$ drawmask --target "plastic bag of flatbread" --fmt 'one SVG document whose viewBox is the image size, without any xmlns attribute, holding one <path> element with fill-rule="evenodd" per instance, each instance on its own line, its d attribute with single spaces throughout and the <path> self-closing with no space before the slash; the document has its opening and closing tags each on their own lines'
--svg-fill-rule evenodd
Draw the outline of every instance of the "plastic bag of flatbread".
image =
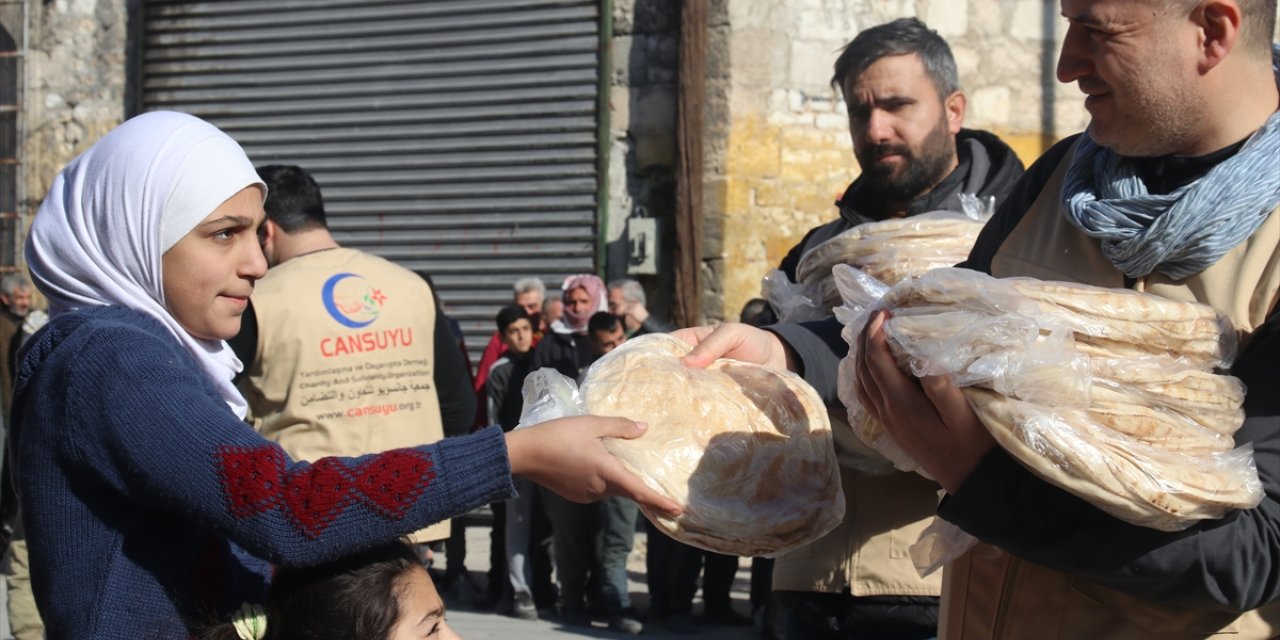
<svg viewBox="0 0 1280 640">
<path fill-rule="evenodd" d="M 650 487 L 684 507 L 683 514 L 674 519 L 645 511 L 645 516 L 665 534 L 693 546 L 721 553 L 746 556 L 775 556 L 801 546 L 826 534 L 842 520 L 845 506 L 827 413 L 817 393 L 795 374 L 727 359 L 718 360 L 705 370 L 689 369 L 679 359 L 692 347 L 668 335 L 648 335 L 631 339 L 592 365 L 572 402 L 564 402 L 573 383 L 565 377 L 556 385 L 546 384 L 547 370 L 535 371 L 525 385 L 526 410 L 560 404 L 591 415 L 622 416 L 648 423 L 649 431 L 639 439 L 606 439 L 605 447 Z M 543 409 L 541 419 L 561 416 Z"/>
<path fill-rule="evenodd" d="M 835 276 L 850 300 L 837 314 L 846 324 L 844 336 L 853 346 L 872 308 L 886 308 L 893 312 L 884 329 L 900 366 L 914 375 L 948 375 L 960 388 L 1001 447 L 1037 475 L 1127 522 L 1167 531 L 1181 530 L 1199 520 L 1219 518 L 1230 510 L 1254 507 L 1263 497 L 1250 447 L 1236 448 L 1232 437 L 1243 421 L 1244 388 L 1236 378 L 1215 373 L 1234 357 L 1236 335 L 1228 320 L 1208 307 L 1131 291 L 1028 279 L 998 279 L 963 269 L 939 269 L 886 290 L 868 291 L 865 275 L 837 267 Z M 856 397 L 853 354 L 840 365 L 840 392 L 856 434 L 902 469 L 918 467 L 863 411 Z M 947 536 L 935 536 L 926 557 L 947 558 Z M 879 303 L 867 305 L 879 293 Z"/>
<path fill-rule="evenodd" d="M 791 282 L 782 270 L 773 270 L 762 278 L 762 295 L 776 313 L 779 322 L 792 324 L 824 319 L 830 315 L 830 306 L 824 307 L 820 302 L 822 293 L 819 287 Z"/>
<path fill-rule="evenodd" d="M 905 218 L 897 218 L 858 225 L 822 242 L 805 253 L 797 265 L 795 283 L 779 270 L 772 271 L 762 279 L 762 295 L 778 315 L 779 323 L 797 323 L 829 318 L 833 308 L 841 304 L 840 293 L 832 277 L 832 267 L 838 264 L 855 266 L 883 282 L 892 284 L 935 268 L 951 267 L 966 259 L 981 228 L 994 212 L 994 198 L 981 198 L 973 194 L 960 194 L 961 211 L 938 210 Z"/>
<path fill-rule="evenodd" d="M 896 218 L 862 224 L 847 230 L 808 251 L 801 259 L 796 270 L 797 279 L 803 283 L 827 277 L 834 266 L 840 264 L 855 266 L 871 271 L 879 269 L 882 263 L 891 262 L 903 255 L 911 255 L 922 260 L 930 259 L 943 262 L 945 266 L 952 266 L 966 258 L 984 223 L 961 213 L 949 211 L 937 211 L 904 218 Z"/>
<path fill-rule="evenodd" d="M 963 390 L 1000 445 L 1032 471 L 1126 521 L 1163 530 L 1178 530 L 1200 519 L 1221 517 L 1227 510 L 1254 506 L 1262 495 L 1249 448 L 1233 449 L 1232 435 L 1242 421 L 1243 388 L 1236 379 L 1212 373 L 1232 360 L 1235 335 L 1226 320 L 1208 308 L 1133 292 L 1022 279 L 996 281 L 982 274 L 947 269 L 890 290 L 867 293 L 864 274 L 844 273 L 852 304 L 837 313 L 847 325 L 846 339 L 853 340 L 866 322 L 868 300 L 881 295 L 880 304 L 895 311 L 885 330 L 903 368 L 917 375 L 948 374 Z M 935 568 L 964 550 L 968 536 L 940 521 L 911 550 L 921 568 Z M 863 419 L 859 436 L 870 434 L 881 451 L 907 469 L 914 464 L 875 424 Z M 1043 350 L 1034 358 L 1000 342 L 1020 333 L 1009 326 L 1034 327 L 1039 323 L 1041 333 L 1026 345 Z M 861 410 L 852 391 L 852 358 L 841 365 L 843 399 L 850 404 L 851 423 Z M 1052 352 L 1063 347 L 1075 349 L 1054 366 Z"/>
</svg>

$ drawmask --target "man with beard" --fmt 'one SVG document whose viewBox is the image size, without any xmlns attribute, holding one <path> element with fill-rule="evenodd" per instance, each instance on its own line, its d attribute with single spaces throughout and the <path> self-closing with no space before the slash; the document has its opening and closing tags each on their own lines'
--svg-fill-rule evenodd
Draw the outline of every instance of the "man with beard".
<svg viewBox="0 0 1280 640">
<path fill-rule="evenodd" d="M 920 21 L 910 17 L 867 29 L 846 46 L 834 65 L 833 83 L 842 89 L 847 106 L 853 149 L 862 171 L 837 203 L 840 218 L 812 230 L 784 259 L 780 268 L 794 281 L 796 267 L 805 251 L 859 224 L 947 209 L 959 211 L 961 193 L 1002 201 L 1024 168 L 1011 149 L 992 133 L 962 128 L 967 99 L 959 87 L 955 62 L 946 41 Z M 777 559 L 772 576 L 788 640 L 820 638 L 929 638 L 936 634 L 941 577 L 921 578 L 903 550 L 915 540 L 934 514 L 938 485 L 915 474 L 896 472 L 873 474 L 842 467 L 842 477 L 848 506 L 841 526 L 815 542 Z M 833 418 L 842 419 L 843 411 L 833 411 Z"/>
<path fill-rule="evenodd" d="M 959 84 L 954 58 L 946 41 L 916 18 L 905 18 L 867 29 L 847 45 L 836 61 L 832 83 L 842 90 L 847 105 L 853 150 L 862 172 L 836 203 L 839 218 L 811 230 L 784 258 L 779 268 L 794 282 L 795 270 L 803 254 L 832 237 L 859 224 L 943 209 L 961 211 L 959 197 L 962 193 L 995 198 L 997 206 L 1023 171 L 1022 163 L 1005 143 L 989 132 L 962 128 L 967 100 Z"/>
</svg>

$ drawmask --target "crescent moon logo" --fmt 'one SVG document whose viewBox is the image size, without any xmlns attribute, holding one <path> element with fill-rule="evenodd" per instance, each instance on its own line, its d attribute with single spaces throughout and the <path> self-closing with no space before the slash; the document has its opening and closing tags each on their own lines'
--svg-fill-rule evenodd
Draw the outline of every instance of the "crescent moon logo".
<svg viewBox="0 0 1280 640">
<path fill-rule="evenodd" d="M 385 297 L 380 291 L 372 288 L 364 277 L 353 273 L 345 272 L 336 274 L 327 279 L 322 288 L 322 302 L 326 310 L 333 319 L 344 326 L 355 329 L 366 327 L 376 320 Z"/>
</svg>

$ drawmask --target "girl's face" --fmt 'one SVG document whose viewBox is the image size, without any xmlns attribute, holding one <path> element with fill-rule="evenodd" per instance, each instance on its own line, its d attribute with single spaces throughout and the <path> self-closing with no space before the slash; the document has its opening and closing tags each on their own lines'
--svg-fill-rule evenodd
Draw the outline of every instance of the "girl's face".
<svg viewBox="0 0 1280 640">
<path fill-rule="evenodd" d="M 263 195 L 260 187 L 253 185 L 242 190 L 224 202 L 162 256 L 162 284 L 167 309 L 186 331 L 198 338 L 208 340 L 224 340 L 236 336 L 255 281 L 265 274 L 267 265 L 259 246 L 256 231 L 265 216 L 262 205 Z"/>
<path fill-rule="evenodd" d="M 459 636 L 450 629 L 445 619 L 444 605 L 427 571 L 416 565 L 400 582 L 397 595 L 399 608 L 401 615 L 390 635 L 388 640 L 461 640 Z"/>
</svg>

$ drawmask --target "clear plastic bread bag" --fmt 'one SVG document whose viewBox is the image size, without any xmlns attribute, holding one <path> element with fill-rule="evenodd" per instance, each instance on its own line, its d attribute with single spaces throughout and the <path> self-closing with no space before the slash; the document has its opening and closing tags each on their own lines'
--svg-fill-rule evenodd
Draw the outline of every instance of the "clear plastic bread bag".
<svg viewBox="0 0 1280 640">
<path fill-rule="evenodd" d="M 543 370 L 532 373 L 526 385 L 526 412 L 543 419 L 580 412 L 604 416 L 624 416 L 650 425 L 643 437 L 632 440 L 605 439 L 605 448 L 651 488 L 681 505 L 685 511 L 676 519 L 644 510 L 645 516 L 664 533 L 687 544 L 722 553 L 752 556 L 775 556 L 818 539 L 840 523 L 844 513 L 844 498 L 826 409 L 817 393 L 795 374 L 726 359 L 717 360 L 705 370 L 687 368 L 680 359 L 692 347 L 670 335 L 657 334 L 632 338 L 590 366 L 576 395 L 566 391 L 567 379 L 547 384 Z"/>
<path fill-rule="evenodd" d="M 521 428 L 564 417 L 584 415 L 586 410 L 575 381 L 550 368 L 542 368 L 527 374 L 522 389 L 523 402 L 521 416 L 516 428 Z"/>
<path fill-rule="evenodd" d="M 1070 390 L 1074 402 L 1086 403 L 1089 379 L 1086 361 L 1074 352 L 1071 333 L 1041 318 L 1026 314 L 1027 305 L 1015 294 L 979 279 L 992 279 L 967 269 L 938 269 L 890 288 L 856 268 L 839 265 L 832 270 L 846 304 L 836 310 L 836 318 L 845 326 L 841 334 L 850 346 L 850 355 L 841 361 L 838 371 L 838 395 L 846 408 L 853 431 L 866 445 L 892 462 L 900 470 L 927 474 L 901 449 L 867 413 L 856 396 L 857 339 L 873 311 L 883 308 L 886 299 L 910 299 L 912 288 L 945 290 L 984 287 L 984 295 L 965 304 L 890 308 L 894 315 L 884 326 L 901 367 L 916 376 L 948 375 L 957 386 L 980 385 L 1029 399 Z"/>
<path fill-rule="evenodd" d="M 937 210 L 902 218 L 893 218 L 856 225 L 812 248 L 803 255 L 796 268 L 796 281 L 803 283 L 813 283 L 830 278 L 831 268 L 838 263 L 862 268 L 888 284 L 895 284 L 906 276 L 915 275 L 933 267 L 921 265 L 911 269 L 893 269 L 885 273 L 895 273 L 898 277 L 888 278 L 877 275 L 878 268 L 894 266 L 893 252 L 915 250 L 912 254 L 921 258 L 932 255 L 937 267 L 950 267 L 966 258 L 978 233 L 994 211 L 994 197 L 982 198 L 972 194 L 960 194 L 960 211 Z M 948 262 L 943 256 L 958 256 Z"/>
<path fill-rule="evenodd" d="M 794 324 L 823 319 L 830 316 L 830 306 L 823 304 L 822 294 L 819 286 L 793 283 L 782 270 L 772 270 L 762 280 L 762 296 L 774 310 L 780 323 Z"/>
<path fill-rule="evenodd" d="M 1022 279 L 1000 280 L 962 269 L 938 269 L 885 291 L 878 305 L 893 312 L 883 328 L 901 367 L 915 375 L 947 375 L 963 392 L 1000 445 L 1034 473 L 1125 521 L 1162 530 L 1179 530 L 1205 518 L 1219 518 L 1229 510 L 1256 505 L 1262 494 L 1249 448 L 1235 449 L 1230 436 L 1241 424 L 1243 389 L 1235 379 L 1213 373 L 1213 366 L 1227 361 L 1234 348 L 1231 325 L 1209 308 L 1128 291 Z M 912 553 L 924 569 L 934 569 L 960 553 L 972 541 L 949 525 L 935 522 Z M 911 469 L 915 463 L 865 416 L 858 434 L 902 468 Z M 855 308 L 866 305 L 865 275 L 838 268 L 835 276 Z M 854 355 L 841 364 L 841 394 L 850 409 L 850 422 L 863 413 L 851 383 Z M 853 346 L 867 318 L 862 312 L 844 314 L 846 338 Z"/>
</svg>

